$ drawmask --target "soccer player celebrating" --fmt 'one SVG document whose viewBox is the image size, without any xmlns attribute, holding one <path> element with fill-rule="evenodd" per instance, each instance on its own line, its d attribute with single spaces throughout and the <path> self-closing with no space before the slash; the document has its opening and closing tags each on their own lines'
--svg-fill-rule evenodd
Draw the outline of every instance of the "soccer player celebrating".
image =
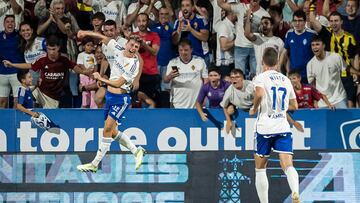
<svg viewBox="0 0 360 203">
<path fill-rule="evenodd" d="M 266 168 L 267 162 L 271 149 L 279 153 L 280 164 L 286 175 L 292 194 L 293 202 L 300 202 L 299 195 L 299 185 L 298 174 L 293 166 L 292 159 L 292 136 L 286 114 L 287 110 L 295 110 L 299 108 L 296 100 L 296 96 L 291 83 L 287 77 L 277 71 L 278 55 L 277 51 L 273 48 L 268 48 L 264 49 L 263 60 L 263 68 L 264 72 L 258 75 L 255 79 L 254 84 L 255 88 L 254 105 L 250 110 L 248 114 L 253 115 L 258 111 L 258 117 L 255 125 L 256 133 L 256 146 L 254 158 L 255 160 L 256 176 L 255 183 L 258 195 L 261 203 L 268 203 L 268 190 L 269 186 L 266 174 Z"/>
<path fill-rule="evenodd" d="M 96 172 L 100 162 L 110 148 L 111 142 L 114 140 L 119 142 L 127 148 L 134 154 L 136 161 L 136 171 L 140 168 L 145 151 L 142 147 L 136 147 L 131 141 L 127 135 L 118 130 L 118 123 L 126 110 L 131 103 L 131 98 L 128 93 L 130 92 L 132 84 L 139 71 L 139 60 L 136 54 L 138 52 L 140 45 L 140 38 L 136 36 L 130 36 L 130 37 L 125 46 L 125 50 L 113 39 L 97 33 L 89 31 L 78 31 L 78 37 L 81 38 L 88 36 L 99 39 L 103 42 L 114 56 L 114 63 L 110 64 L 110 78 L 106 79 L 100 76 L 98 72 L 93 73 L 95 79 L 107 84 L 106 103 L 104 108 L 105 121 L 102 141 L 101 142 L 95 158 L 91 163 L 80 165 L 77 166 L 77 170 L 85 172 L 89 171 L 92 172 Z"/>
</svg>

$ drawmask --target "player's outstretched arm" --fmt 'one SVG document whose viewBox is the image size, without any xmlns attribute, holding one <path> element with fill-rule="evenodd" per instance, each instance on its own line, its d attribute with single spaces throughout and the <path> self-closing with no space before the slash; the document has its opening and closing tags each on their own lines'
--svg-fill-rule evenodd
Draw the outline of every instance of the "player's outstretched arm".
<svg viewBox="0 0 360 203">
<path fill-rule="evenodd" d="M 13 63 L 7 60 L 3 60 L 3 63 L 5 67 L 9 67 L 21 69 L 31 69 L 31 64 L 29 63 Z"/>
<path fill-rule="evenodd" d="M 256 114 L 258 107 L 259 109 L 260 103 L 261 103 L 264 92 L 264 91 L 262 87 L 256 87 L 254 95 L 253 107 L 250 109 L 249 114 L 251 115 L 255 115 L 255 112 Z"/>
<path fill-rule="evenodd" d="M 34 112 L 30 110 L 25 108 L 22 104 L 18 103 L 16 105 L 16 109 L 17 109 L 31 116 L 36 118 L 40 116 L 39 115 L 37 112 Z"/>
<path fill-rule="evenodd" d="M 77 33 L 77 37 L 80 39 L 81 39 L 87 36 L 97 39 L 99 39 L 106 45 L 108 44 L 111 39 L 111 38 L 108 37 L 99 33 L 91 31 L 87 31 L 81 30 Z"/>
</svg>

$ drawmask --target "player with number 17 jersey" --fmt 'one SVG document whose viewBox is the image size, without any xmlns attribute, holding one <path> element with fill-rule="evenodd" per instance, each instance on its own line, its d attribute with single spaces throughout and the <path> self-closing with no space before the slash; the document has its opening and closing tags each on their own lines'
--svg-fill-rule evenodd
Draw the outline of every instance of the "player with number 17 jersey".
<svg viewBox="0 0 360 203">
<path fill-rule="evenodd" d="M 290 133 L 290 127 L 287 118 L 286 113 L 288 109 L 290 99 L 296 99 L 296 96 L 290 81 L 286 76 L 274 70 L 269 70 L 260 74 L 256 77 L 254 82 L 254 86 L 263 88 L 264 94 L 260 105 L 258 118 L 256 122 L 256 133 L 264 135 L 272 135 L 277 134 Z"/>
</svg>

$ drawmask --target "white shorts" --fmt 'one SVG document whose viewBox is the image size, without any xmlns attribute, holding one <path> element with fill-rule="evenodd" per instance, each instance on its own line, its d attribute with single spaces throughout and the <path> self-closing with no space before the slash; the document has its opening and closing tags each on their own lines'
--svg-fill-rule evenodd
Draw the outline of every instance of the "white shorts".
<svg viewBox="0 0 360 203">
<path fill-rule="evenodd" d="M 35 99 L 36 99 L 36 103 L 40 104 L 42 107 L 47 109 L 58 108 L 59 104 L 59 101 L 55 100 L 41 92 L 39 88 L 36 88 L 32 93 Z"/>
<path fill-rule="evenodd" d="M 18 97 L 18 90 L 21 85 L 17 78 L 17 74 L 0 74 L 0 97 L 9 97 L 11 87 L 12 91 L 14 97 Z"/>
</svg>

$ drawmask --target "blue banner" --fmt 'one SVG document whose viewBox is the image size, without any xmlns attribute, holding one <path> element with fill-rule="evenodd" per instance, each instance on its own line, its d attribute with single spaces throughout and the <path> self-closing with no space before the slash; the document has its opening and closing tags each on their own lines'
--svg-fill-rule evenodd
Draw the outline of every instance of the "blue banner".
<svg viewBox="0 0 360 203">
<path fill-rule="evenodd" d="M 135 163 L 133 155 L 121 153 L 110 153 L 105 156 L 97 173 L 84 173 L 76 171 L 76 165 L 89 162 L 93 159 L 95 153 L 42 153 L 0 154 L 0 202 L 41 202 L 78 203 L 103 202 L 136 203 L 141 202 L 162 203 L 169 202 L 173 203 L 188 202 L 224 203 L 233 202 L 240 203 L 259 202 L 256 191 L 253 153 L 249 151 L 235 152 L 214 151 L 216 152 L 164 152 L 150 153 L 145 156 L 143 166 L 135 172 Z M 349 150 L 338 152 L 322 150 L 320 151 L 294 151 L 294 164 L 299 175 L 299 189 L 301 202 L 307 203 L 316 202 L 331 202 L 354 203 L 360 203 L 360 153 Z M 284 203 L 291 203 L 291 193 L 286 176 L 281 167 L 277 156 L 272 156 L 268 161 L 266 173 L 269 181 L 269 202 Z"/>
<path fill-rule="evenodd" d="M 237 128 L 231 135 L 226 134 L 223 128 L 225 120 L 222 109 L 213 109 L 208 111 L 209 121 L 203 122 L 195 109 L 130 109 L 122 120 L 119 129 L 125 132 L 133 141 L 136 145 L 140 145 L 149 151 L 217 151 L 240 150 L 252 150 L 254 145 L 254 117 L 249 117 L 248 113 L 240 110 L 235 120 Z M 30 121 L 30 117 L 16 110 L 9 109 L 0 111 L 0 152 L 66 152 L 97 151 L 99 138 L 102 134 L 104 119 L 103 110 L 74 109 L 38 109 L 61 127 L 60 133 L 56 134 L 45 131 L 33 125 Z M 305 130 L 302 134 L 293 127 L 294 149 L 300 150 L 321 149 L 360 149 L 360 109 L 330 111 L 325 109 L 320 110 L 300 110 L 292 114 L 293 118 L 303 124 Z M 112 151 L 127 150 L 114 141 L 111 147 Z"/>
</svg>

